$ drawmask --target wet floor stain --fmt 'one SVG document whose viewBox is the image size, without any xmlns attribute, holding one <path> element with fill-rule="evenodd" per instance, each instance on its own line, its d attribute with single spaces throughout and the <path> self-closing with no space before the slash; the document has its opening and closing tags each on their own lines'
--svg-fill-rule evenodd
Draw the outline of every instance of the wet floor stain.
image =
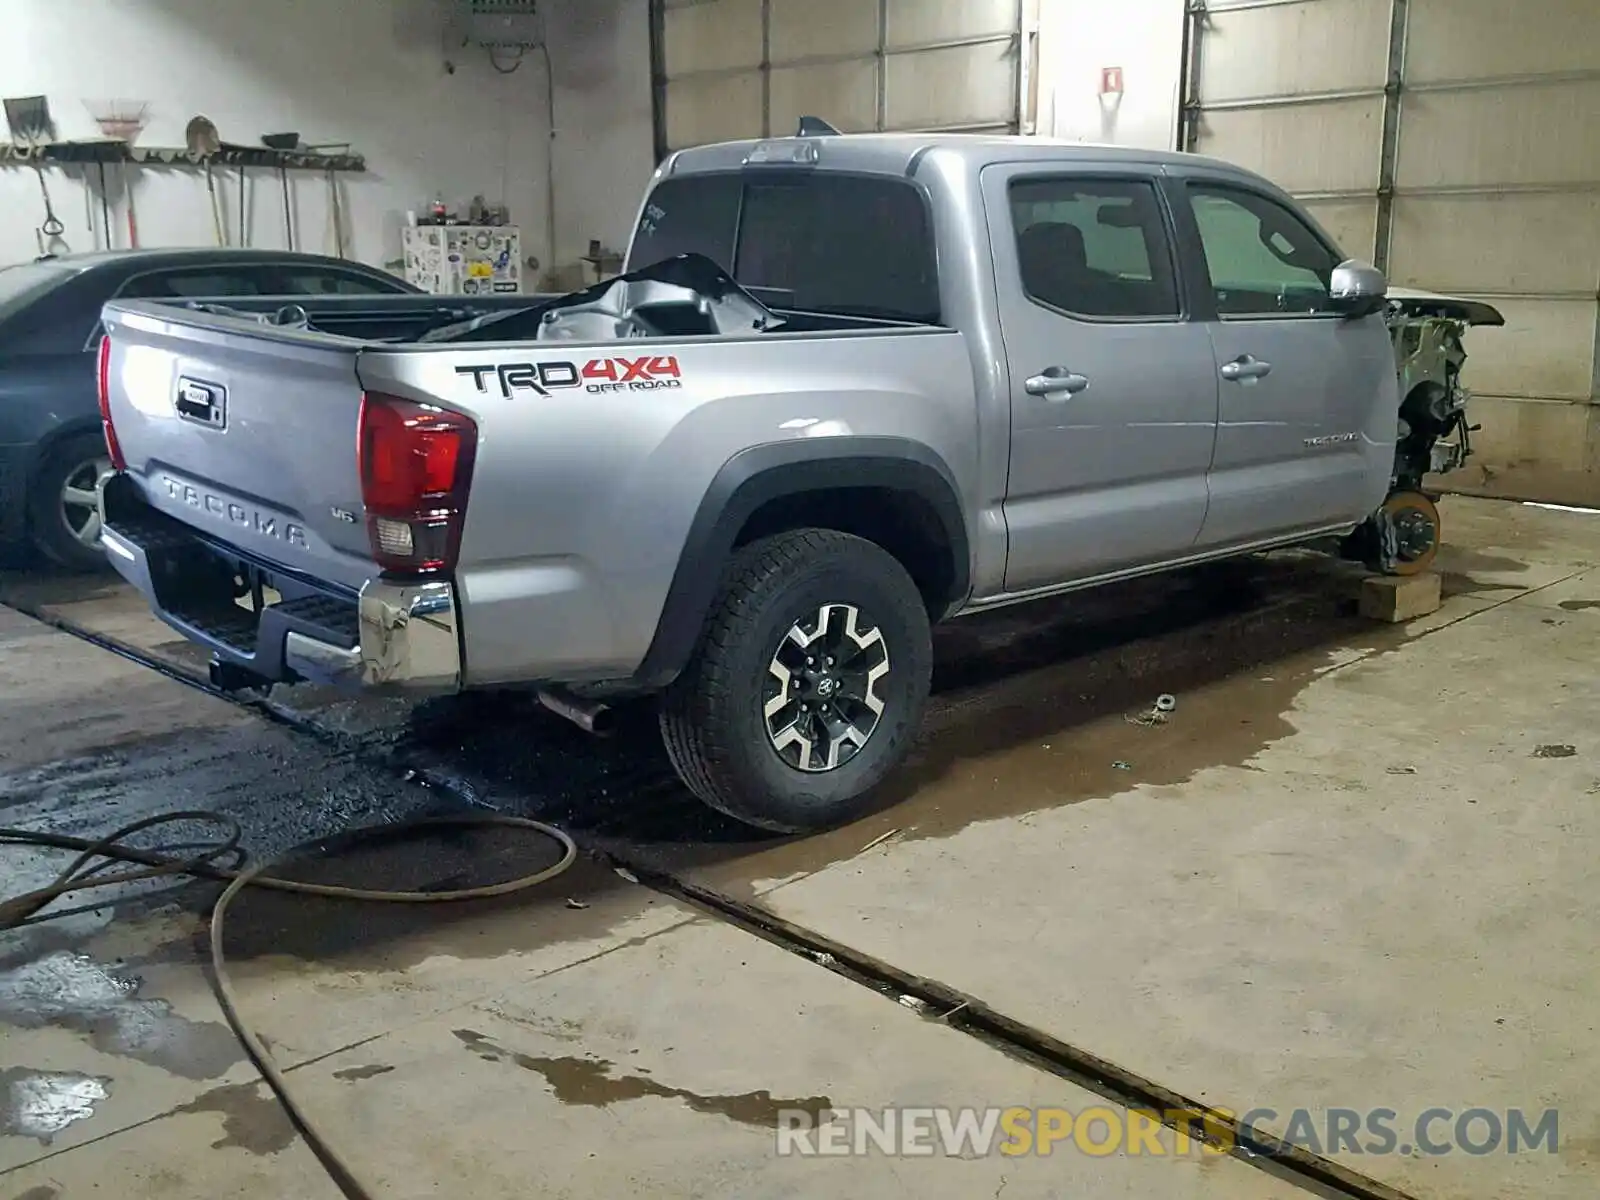
<svg viewBox="0 0 1600 1200">
<path fill-rule="evenodd" d="M 216 1079 L 241 1060 L 242 1054 L 232 1032 L 223 1023 L 191 1021 L 177 1014 L 168 1001 L 140 997 L 141 979 L 104 966 L 85 954 L 60 950 L 0 972 L 0 1022 L 21 1028 L 57 1027 L 83 1034 L 97 1050 L 152 1065 L 188 1079 Z"/>
<path fill-rule="evenodd" d="M 1600 609 L 1600 600 L 1583 599 L 1585 600 L 1569 600 L 1560 602 L 1558 606 L 1564 610 L 1574 612 Z"/>
<path fill-rule="evenodd" d="M 223 1118 L 223 1135 L 211 1144 L 212 1149 L 240 1149 L 259 1156 L 269 1156 L 279 1153 L 293 1144 L 298 1135 L 285 1111 L 263 1082 L 221 1086 L 203 1094 L 195 1100 L 174 1110 L 177 1114 L 217 1114 Z"/>
<path fill-rule="evenodd" d="M 393 1072 L 396 1068 L 386 1065 L 370 1065 L 358 1067 L 346 1068 L 333 1072 L 334 1078 L 347 1082 L 354 1082 L 363 1081 Z"/>
<path fill-rule="evenodd" d="M 59 1189 L 46 1185 L 41 1185 L 27 1190 L 12 1199 L 15 1200 L 58 1200 L 61 1195 Z"/>
<path fill-rule="evenodd" d="M 704 1095 L 660 1083 L 641 1074 L 612 1074 L 615 1064 L 607 1060 L 575 1057 L 545 1058 L 509 1051 L 484 1035 L 470 1030 L 455 1030 L 455 1037 L 470 1051 L 486 1062 L 508 1062 L 542 1076 L 556 1099 L 566 1105 L 605 1108 L 611 1104 L 650 1097 L 679 1100 L 692 1111 L 721 1116 L 736 1123 L 759 1127 L 776 1128 L 784 1111 L 805 1111 L 816 1121 L 824 1119 L 834 1105 L 829 1097 L 777 1098 L 764 1090 L 728 1095 Z"/>
<path fill-rule="evenodd" d="M 1541 744 L 1533 752 L 1533 757 L 1546 759 L 1574 757 L 1577 752 L 1575 746 L 1568 744 Z"/>
<path fill-rule="evenodd" d="M 96 1105 L 109 1098 L 111 1079 L 78 1073 L 46 1071 L 23 1068 L 0 1069 L 0 1134 L 32 1139 L 48 1147 L 55 1137 L 73 1125 L 93 1117 Z"/>
<path fill-rule="evenodd" d="M 1519 573 L 1528 571 L 1527 562 L 1501 555 L 1496 555 L 1474 550 L 1458 545 L 1446 543 L 1440 547 L 1434 563 L 1437 569 L 1465 574 L 1504 573 Z"/>
</svg>

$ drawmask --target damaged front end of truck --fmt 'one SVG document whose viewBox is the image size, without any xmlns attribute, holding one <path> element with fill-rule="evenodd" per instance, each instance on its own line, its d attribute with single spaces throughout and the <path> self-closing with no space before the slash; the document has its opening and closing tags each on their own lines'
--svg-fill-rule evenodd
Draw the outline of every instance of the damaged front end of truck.
<svg viewBox="0 0 1600 1200">
<path fill-rule="evenodd" d="M 1427 488 L 1425 479 L 1458 470 L 1472 454 L 1471 435 L 1476 429 L 1467 412 L 1470 394 L 1460 380 L 1466 360 L 1465 337 L 1470 326 L 1504 326 L 1504 316 L 1488 303 L 1409 289 L 1389 288 L 1386 311 L 1398 371 L 1401 396 L 1394 465 L 1389 494 L 1383 506 L 1346 541 L 1345 553 L 1386 574 L 1411 575 L 1428 568 L 1438 550 L 1440 529 L 1436 494 Z"/>
</svg>

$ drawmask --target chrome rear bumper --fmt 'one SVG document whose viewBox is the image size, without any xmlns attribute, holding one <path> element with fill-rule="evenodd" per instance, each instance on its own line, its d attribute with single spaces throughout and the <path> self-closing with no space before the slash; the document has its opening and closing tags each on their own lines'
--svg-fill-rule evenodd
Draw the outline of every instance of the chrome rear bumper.
<svg viewBox="0 0 1600 1200">
<path fill-rule="evenodd" d="M 356 646 L 341 646 L 295 630 L 286 633 L 283 655 L 285 665 L 298 676 L 338 686 L 363 688 L 400 687 L 411 689 L 455 691 L 461 680 L 460 641 L 454 587 L 446 581 L 407 586 L 373 579 L 363 587 L 357 601 L 359 632 Z"/>
<path fill-rule="evenodd" d="M 113 568 L 145 596 L 155 615 L 211 654 L 225 677 L 266 683 L 307 681 L 351 690 L 392 689 L 413 692 L 455 692 L 462 686 L 463 664 L 456 590 L 450 581 L 369 580 L 356 595 L 250 558 L 228 546 L 205 539 L 189 527 L 146 506 L 129 483 L 114 476 L 101 485 L 102 545 Z M 229 580 L 241 574 L 282 597 L 254 612 L 234 602 Z"/>
</svg>

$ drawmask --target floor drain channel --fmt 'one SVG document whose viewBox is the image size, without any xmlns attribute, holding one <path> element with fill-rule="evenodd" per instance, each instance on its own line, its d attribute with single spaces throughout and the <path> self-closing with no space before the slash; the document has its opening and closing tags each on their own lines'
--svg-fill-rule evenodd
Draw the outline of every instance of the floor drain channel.
<svg viewBox="0 0 1600 1200">
<path fill-rule="evenodd" d="M 1241 1123 L 1227 1114 L 1000 1013 L 979 1000 L 935 981 L 920 978 L 756 907 L 605 850 L 583 847 L 586 851 L 626 871 L 642 885 L 707 912 L 743 930 L 896 1000 L 907 998 L 918 1011 L 1030 1065 L 1064 1079 L 1121 1106 L 1163 1118 L 1178 1113 L 1181 1122 L 1163 1121 L 1169 1128 L 1182 1128 L 1192 1139 L 1221 1147 L 1231 1156 L 1312 1194 L 1334 1200 L 1417 1200 L 1414 1196 Z M 345 735 L 268 700 L 231 694 L 138 648 L 90 630 L 48 612 L 11 605 L 16 611 L 199 691 L 251 709 L 300 734 L 349 751 L 379 768 L 419 779 L 475 808 L 483 804 L 463 782 L 411 763 L 392 750 L 355 745 Z"/>
<path fill-rule="evenodd" d="M 983 1002 L 940 983 L 915 976 L 762 909 L 608 852 L 601 856 L 635 876 L 641 884 L 692 905 L 891 998 L 912 1001 L 909 1007 L 1121 1106 L 1160 1118 L 1177 1114 L 1178 1121 L 1162 1120 L 1170 1128 L 1182 1128 L 1194 1140 L 1226 1148 L 1230 1155 L 1313 1194 L 1336 1200 L 1417 1200 L 1413 1196 L 1251 1127 L 1220 1111 L 996 1011 Z"/>
</svg>

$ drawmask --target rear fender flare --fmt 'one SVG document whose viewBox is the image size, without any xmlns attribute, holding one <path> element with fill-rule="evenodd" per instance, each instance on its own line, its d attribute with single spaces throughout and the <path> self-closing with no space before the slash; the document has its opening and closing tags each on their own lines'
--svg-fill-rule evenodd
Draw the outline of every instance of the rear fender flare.
<svg viewBox="0 0 1600 1200">
<path fill-rule="evenodd" d="M 680 555 L 652 642 L 632 681 L 644 690 L 658 690 L 673 681 L 690 659 L 741 529 L 762 506 L 782 498 L 842 487 L 876 487 L 913 494 L 927 503 L 936 515 L 951 552 L 952 582 L 949 606 L 966 596 L 971 582 L 970 544 L 955 476 L 939 454 L 919 442 L 895 437 L 849 436 L 789 441 L 750 448 L 732 457 L 717 473 L 699 504 Z"/>
</svg>

